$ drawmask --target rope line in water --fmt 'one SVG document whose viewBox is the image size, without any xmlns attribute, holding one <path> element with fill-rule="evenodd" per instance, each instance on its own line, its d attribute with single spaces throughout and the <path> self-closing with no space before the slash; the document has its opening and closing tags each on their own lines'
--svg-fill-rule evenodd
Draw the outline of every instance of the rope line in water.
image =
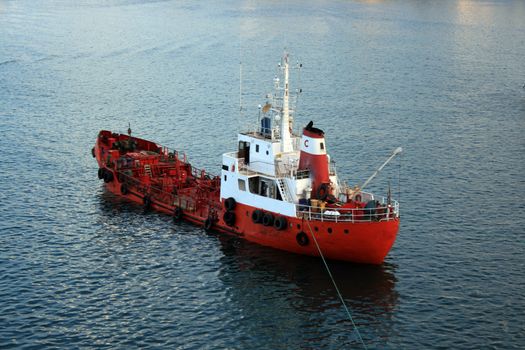
<svg viewBox="0 0 525 350">
<path fill-rule="evenodd" d="M 360 342 L 365 350 L 367 347 L 363 340 L 359 331 L 344 300 L 334 279 L 330 269 L 319 246 L 313 231 L 307 219 L 306 222 L 310 231 L 318 251 L 320 255 L 325 267 L 332 282 L 340 300 L 347 314 L 349 319 L 351 322 Z"/>
<path fill-rule="evenodd" d="M 398 200 L 397 198 L 398 203 L 401 203 L 401 174 L 402 160 L 403 154 L 401 154 L 399 158 L 399 162 L 398 177 Z M 398 208 L 398 216 L 400 216 L 400 208 Z"/>
</svg>

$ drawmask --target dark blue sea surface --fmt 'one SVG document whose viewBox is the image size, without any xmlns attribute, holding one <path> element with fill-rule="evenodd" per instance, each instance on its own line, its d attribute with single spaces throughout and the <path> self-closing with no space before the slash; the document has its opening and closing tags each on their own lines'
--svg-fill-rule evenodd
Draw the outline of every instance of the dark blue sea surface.
<svg viewBox="0 0 525 350">
<path fill-rule="evenodd" d="M 525 1 L 148 1 L 142 0 L 0 1 L 0 348 L 340 349 L 363 348 L 320 260 L 284 253 L 212 233 L 188 224 L 174 224 L 170 216 L 149 212 L 109 194 L 97 177 L 97 165 L 90 152 L 100 128 L 125 132 L 130 122 L 135 135 L 187 152 L 193 165 L 219 173 L 222 153 L 236 149 L 236 133 L 256 120 L 257 106 L 271 90 L 277 63 L 285 50 L 304 67 L 291 86 L 302 89 L 295 122 L 298 128 L 312 120 L 326 132 L 329 152 L 337 163 L 339 175 L 353 185 L 364 182 L 396 146 L 404 147 L 404 155 L 391 163 L 368 189 L 385 196 L 390 182 L 394 195 L 401 201 L 402 220 L 398 239 L 382 267 L 335 262 L 328 263 L 368 349 L 525 349 Z M 238 108 L 242 61 L 242 111 Z"/>
</svg>

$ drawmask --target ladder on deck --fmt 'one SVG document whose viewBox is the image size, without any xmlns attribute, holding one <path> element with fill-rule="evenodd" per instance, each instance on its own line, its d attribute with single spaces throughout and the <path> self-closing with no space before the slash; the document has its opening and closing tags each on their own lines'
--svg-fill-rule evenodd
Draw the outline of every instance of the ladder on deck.
<svg viewBox="0 0 525 350">
<path fill-rule="evenodd" d="M 152 173 L 151 168 L 149 164 L 145 164 L 144 167 L 145 174 L 149 176 L 150 178 L 152 177 Z"/>
<path fill-rule="evenodd" d="M 277 179 L 277 184 L 283 201 L 289 202 L 293 202 L 292 201 L 288 193 L 286 185 L 284 182 L 284 179 L 280 178 Z"/>
</svg>

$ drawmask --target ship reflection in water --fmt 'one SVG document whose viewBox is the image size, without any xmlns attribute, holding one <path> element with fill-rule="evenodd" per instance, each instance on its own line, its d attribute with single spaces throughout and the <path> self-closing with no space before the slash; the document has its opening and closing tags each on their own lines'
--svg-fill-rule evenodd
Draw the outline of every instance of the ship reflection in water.
<svg viewBox="0 0 525 350">
<path fill-rule="evenodd" d="M 311 348 L 323 347 L 329 344 L 354 345 L 358 342 L 351 324 L 321 259 L 292 254 L 252 244 L 243 240 L 230 237 L 219 236 L 224 255 L 219 276 L 227 288 L 233 314 L 240 320 L 250 319 L 250 323 L 240 322 L 235 327 L 241 327 L 244 333 L 254 337 L 272 336 L 276 344 L 285 340 L 286 336 L 280 339 L 281 333 L 294 333 L 304 341 L 304 347 Z M 329 260 L 328 264 L 339 289 L 359 328 L 362 336 L 368 345 L 384 345 L 391 331 L 391 318 L 398 301 L 398 294 L 395 288 L 395 265 L 388 264 L 378 265 L 363 265 Z M 326 328 L 327 332 L 319 332 L 319 327 Z M 326 333 L 325 338 L 318 336 Z"/>
</svg>

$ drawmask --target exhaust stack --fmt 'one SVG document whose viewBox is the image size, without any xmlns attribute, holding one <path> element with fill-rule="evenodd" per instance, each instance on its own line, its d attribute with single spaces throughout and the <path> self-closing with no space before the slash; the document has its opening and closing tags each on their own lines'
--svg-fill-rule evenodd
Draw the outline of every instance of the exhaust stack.
<svg viewBox="0 0 525 350">
<path fill-rule="evenodd" d="M 313 123 L 311 120 L 303 130 L 301 141 L 301 148 L 299 164 L 299 170 L 310 170 L 312 181 L 312 198 L 324 200 L 329 193 L 329 186 L 330 182 L 329 173 L 329 162 L 326 150 L 324 132 L 320 129 L 313 127 Z"/>
</svg>

